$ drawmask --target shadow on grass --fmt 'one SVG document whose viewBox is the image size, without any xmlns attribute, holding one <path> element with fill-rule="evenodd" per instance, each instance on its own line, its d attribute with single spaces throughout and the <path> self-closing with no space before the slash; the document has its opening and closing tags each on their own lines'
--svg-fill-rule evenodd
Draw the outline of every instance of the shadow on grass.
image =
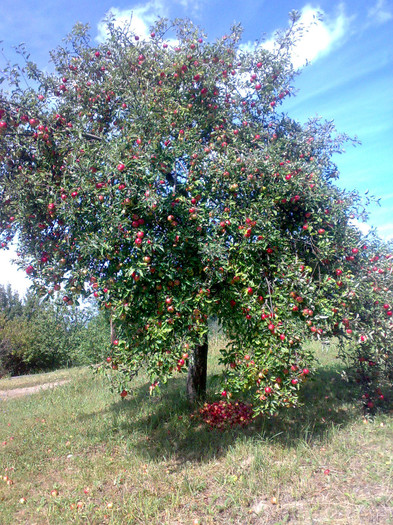
<svg viewBox="0 0 393 525">
<path fill-rule="evenodd" d="M 163 391 L 161 396 L 149 398 L 147 384 L 135 388 L 131 396 L 110 406 L 108 410 L 112 417 L 111 435 L 120 434 L 122 441 L 126 441 L 129 451 L 149 460 L 158 461 L 171 458 L 178 464 L 187 462 L 207 461 L 225 454 L 228 448 L 240 440 L 274 441 L 287 448 L 295 447 L 301 442 L 316 443 L 325 440 L 332 428 L 343 427 L 362 416 L 358 406 L 354 406 L 353 387 L 341 379 L 339 366 L 320 368 L 314 380 L 305 385 L 302 397 L 302 406 L 296 409 L 288 409 L 271 418 L 259 417 L 245 429 L 230 429 L 225 431 L 211 430 L 198 418 L 198 410 L 191 408 L 185 396 L 185 378 L 177 378 L 170 381 Z M 214 399 L 214 376 L 208 384 L 208 399 Z M 101 414 L 92 414 L 87 417 L 101 417 Z"/>
</svg>

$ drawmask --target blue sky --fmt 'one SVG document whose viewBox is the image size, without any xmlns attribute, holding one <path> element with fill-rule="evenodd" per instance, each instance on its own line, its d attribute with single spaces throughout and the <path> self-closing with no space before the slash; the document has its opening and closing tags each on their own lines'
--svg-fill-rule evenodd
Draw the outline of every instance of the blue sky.
<svg viewBox="0 0 393 525">
<path fill-rule="evenodd" d="M 150 24 L 159 16 L 174 18 L 188 17 L 203 28 L 211 39 L 225 33 L 234 22 L 240 22 L 244 28 L 244 44 L 251 43 L 264 36 L 268 42 L 276 29 L 287 27 L 289 10 L 295 9 L 302 12 L 302 21 L 308 25 L 319 11 L 323 16 L 322 21 L 314 24 L 306 37 L 299 45 L 293 60 L 296 66 L 302 66 L 307 59 L 311 62 L 296 80 L 297 96 L 286 102 L 283 108 L 290 116 L 302 121 L 316 115 L 334 121 L 338 130 L 359 138 L 363 145 L 356 147 L 349 146 L 346 153 L 336 158 L 341 175 L 339 183 L 344 188 L 366 191 L 381 198 L 381 207 L 371 207 L 369 224 L 377 227 L 381 237 L 393 239 L 393 0 L 308 1 L 224 0 L 153 0 L 149 1 L 101 0 L 53 0 L 41 3 L 30 0 L 2 0 L 0 7 L 0 40 L 6 53 L 12 56 L 12 46 L 24 41 L 34 60 L 43 68 L 48 64 L 50 50 L 56 47 L 77 21 L 90 24 L 92 35 L 98 39 L 103 35 L 102 19 L 110 9 L 120 19 L 132 19 L 134 26 L 141 35 L 147 34 Z M 10 264 L 10 252 L 0 252 L 0 283 L 10 282 L 15 290 L 23 294 L 28 284 L 23 273 Z"/>
</svg>

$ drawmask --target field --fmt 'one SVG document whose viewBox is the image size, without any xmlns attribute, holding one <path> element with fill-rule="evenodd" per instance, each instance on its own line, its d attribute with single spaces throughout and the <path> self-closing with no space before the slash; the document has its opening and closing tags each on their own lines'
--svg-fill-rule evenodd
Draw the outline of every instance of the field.
<svg viewBox="0 0 393 525">
<path fill-rule="evenodd" d="M 185 376 L 174 379 L 162 393 L 162 397 L 150 398 L 146 377 L 140 376 L 131 395 L 123 400 L 111 392 L 101 378 L 85 368 L 0 381 L 0 396 L 14 389 L 67 380 L 57 387 L 22 397 L 0 401 L 0 525 L 31 524 L 141 524 L 242 524 L 393 524 L 393 418 L 390 412 L 370 420 L 363 419 L 359 405 L 352 403 L 347 384 L 340 377 L 340 364 L 335 358 L 335 348 L 331 347 L 328 354 L 316 348 L 320 357 L 317 380 L 306 384 L 303 408 L 290 410 L 270 420 L 259 418 L 245 430 L 211 431 L 196 417 L 190 417 L 190 409 L 184 396 Z M 209 364 L 210 387 L 213 391 L 219 337 L 215 336 Z"/>
</svg>

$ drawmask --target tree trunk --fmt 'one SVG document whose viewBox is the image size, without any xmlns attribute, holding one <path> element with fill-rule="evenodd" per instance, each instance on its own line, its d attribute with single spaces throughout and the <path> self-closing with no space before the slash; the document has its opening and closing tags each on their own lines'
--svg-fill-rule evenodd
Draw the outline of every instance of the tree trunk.
<svg viewBox="0 0 393 525">
<path fill-rule="evenodd" d="M 192 359 L 188 370 L 187 385 L 186 389 L 188 398 L 191 403 L 195 403 L 197 400 L 201 400 L 205 398 L 206 394 L 207 367 L 208 345 L 208 337 L 207 333 L 202 344 L 196 346 L 193 352 Z"/>
</svg>

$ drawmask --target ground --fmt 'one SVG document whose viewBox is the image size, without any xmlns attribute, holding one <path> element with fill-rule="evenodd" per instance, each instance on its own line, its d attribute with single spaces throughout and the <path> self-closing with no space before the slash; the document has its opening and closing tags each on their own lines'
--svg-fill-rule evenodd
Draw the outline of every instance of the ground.
<svg viewBox="0 0 393 525">
<path fill-rule="evenodd" d="M 393 524 L 393 414 L 388 411 L 366 420 L 341 375 L 342 367 L 335 359 L 334 353 L 322 353 L 315 382 L 307 383 L 303 398 L 304 407 L 282 413 L 271 419 L 259 418 L 245 430 L 235 429 L 222 432 L 209 430 L 190 407 L 184 394 L 185 377 L 180 375 L 156 398 L 150 396 L 146 376 L 139 377 L 126 400 L 110 391 L 105 380 L 90 369 L 79 369 L 0 381 L 0 397 L 21 388 L 40 388 L 37 393 L 16 398 L 9 396 L 0 403 L 0 505 L 0 525 L 88 524 L 93 525 L 159 525 L 216 524 L 229 525 L 332 524 L 336 525 Z M 213 396 L 217 384 L 214 375 L 217 369 L 213 354 L 209 363 L 209 395 Z M 41 385 L 53 386 L 44 390 Z"/>
</svg>

